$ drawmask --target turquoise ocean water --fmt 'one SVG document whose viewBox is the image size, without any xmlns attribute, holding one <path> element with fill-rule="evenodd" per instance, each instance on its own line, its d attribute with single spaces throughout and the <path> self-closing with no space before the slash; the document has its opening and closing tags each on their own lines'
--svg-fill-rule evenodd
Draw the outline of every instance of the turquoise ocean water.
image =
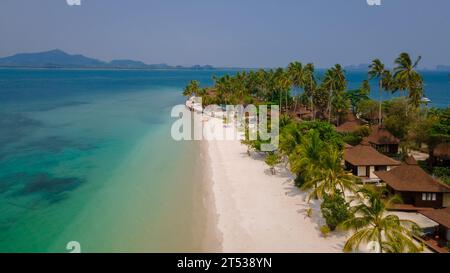
<svg viewBox="0 0 450 273">
<path fill-rule="evenodd" d="M 170 126 L 173 121 L 170 117 L 171 106 L 185 102 L 180 92 L 190 79 L 200 80 L 204 85 L 211 84 L 211 75 L 222 75 L 228 71 L 172 71 L 0 69 L 0 252 L 66 252 L 66 244 L 70 241 L 78 241 L 83 252 L 202 251 L 202 240 L 205 227 L 205 209 L 202 199 L 202 181 L 201 162 L 197 155 L 198 144 L 191 142 L 175 142 L 170 137 Z M 446 107 L 450 100 L 450 86 L 447 73 L 425 72 L 426 94 L 433 102 L 433 106 Z M 367 75 L 355 72 L 348 75 L 350 88 L 357 87 Z"/>
<path fill-rule="evenodd" d="M 83 251 L 197 251 L 201 249 L 202 209 L 200 164 L 196 158 L 196 143 L 176 142 L 170 138 L 170 127 L 173 120 L 170 116 L 171 106 L 185 102 L 180 92 L 190 79 L 195 78 L 210 82 L 211 72 L 99 70 L 14 70 L 1 69 L 0 74 L 0 252 L 64 252 L 68 241 L 78 241 Z"/>
</svg>

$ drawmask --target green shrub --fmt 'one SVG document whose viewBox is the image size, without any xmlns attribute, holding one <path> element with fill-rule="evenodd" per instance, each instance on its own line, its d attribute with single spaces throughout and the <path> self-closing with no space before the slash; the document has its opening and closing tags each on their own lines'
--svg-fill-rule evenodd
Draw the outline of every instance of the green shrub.
<svg viewBox="0 0 450 273">
<path fill-rule="evenodd" d="M 355 146 L 359 144 L 362 140 L 362 137 L 353 133 L 350 133 L 343 135 L 343 140 L 344 142 L 353 146 Z"/>
<path fill-rule="evenodd" d="M 442 181 L 448 185 L 450 185 L 450 168 L 446 167 L 435 167 L 433 170 L 433 175 L 441 179 Z"/>
<path fill-rule="evenodd" d="M 337 191 L 334 195 L 325 195 L 323 201 L 321 205 L 321 210 L 322 214 L 326 221 L 327 225 L 331 231 L 335 230 L 338 225 L 344 221 L 350 218 L 351 214 L 349 210 L 350 205 L 346 202 L 341 192 Z"/>
<path fill-rule="evenodd" d="M 433 173 L 435 176 L 442 177 L 450 177 L 450 168 L 446 167 L 435 167 L 433 171 Z"/>
<path fill-rule="evenodd" d="M 370 128 L 367 126 L 361 126 L 355 131 L 355 135 L 360 136 L 361 138 L 369 136 L 371 132 Z"/>
<path fill-rule="evenodd" d="M 275 173 L 275 166 L 280 163 L 280 158 L 278 154 L 274 153 L 269 153 L 266 158 L 265 161 L 265 162 L 270 168 L 272 174 L 274 175 Z"/>
<path fill-rule="evenodd" d="M 322 234 L 325 238 L 328 237 L 328 236 L 331 231 L 329 227 L 330 226 L 324 225 L 320 228 L 320 230 Z"/>
</svg>

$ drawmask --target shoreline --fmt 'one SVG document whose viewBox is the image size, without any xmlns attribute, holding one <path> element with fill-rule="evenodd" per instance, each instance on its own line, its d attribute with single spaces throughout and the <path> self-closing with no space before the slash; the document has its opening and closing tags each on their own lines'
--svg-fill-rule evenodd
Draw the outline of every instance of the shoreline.
<svg viewBox="0 0 450 273">
<path fill-rule="evenodd" d="M 207 163 L 204 167 L 206 186 L 206 192 L 211 191 L 213 204 L 207 207 L 208 213 L 214 216 L 214 221 L 209 224 L 215 224 L 216 235 L 222 237 L 219 239 L 221 252 L 227 253 L 232 252 L 341 252 L 346 238 L 345 234 L 336 232 L 325 238 L 321 235 L 320 226 L 325 223 L 320 214 L 320 202 L 312 200 L 308 205 L 306 198 L 306 194 L 300 191 L 293 183 L 291 174 L 285 167 L 277 166 L 277 175 L 271 175 L 263 157 L 256 153 L 252 153 L 251 158 L 247 153 L 247 148 L 237 140 L 202 140 L 202 150 L 207 152 Z M 222 126 L 222 119 L 210 118 L 207 122 L 213 122 L 217 126 Z M 310 206 L 314 212 L 311 218 L 306 215 L 306 211 Z M 228 126 L 227 130 L 234 130 L 233 127 Z"/>
<path fill-rule="evenodd" d="M 201 169 L 202 177 L 201 181 L 202 193 L 202 202 L 205 214 L 203 219 L 205 219 L 204 228 L 205 233 L 202 240 L 201 247 L 203 252 L 212 252 L 217 253 L 222 252 L 222 235 L 219 229 L 217 228 L 218 224 L 218 216 L 216 207 L 216 203 L 211 179 L 212 175 L 212 168 L 210 164 L 211 158 L 208 150 L 209 146 L 207 141 L 200 141 L 199 144 L 200 155 L 200 159 L 202 163 L 202 171 Z"/>
</svg>

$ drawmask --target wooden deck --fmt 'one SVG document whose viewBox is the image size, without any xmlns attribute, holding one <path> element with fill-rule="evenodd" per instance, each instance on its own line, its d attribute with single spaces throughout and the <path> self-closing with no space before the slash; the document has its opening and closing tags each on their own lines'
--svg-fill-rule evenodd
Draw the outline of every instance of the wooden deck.
<svg viewBox="0 0 450 273">
<path fill-rule="evenodd" d="M 439 253 L 450 253 L 448 249 L 439 245 L 439 242 L 435 239 L 430 237 L 426 237 L 421 240 L 428 248 L 429 248 L 433 251 Z"/>
</svg>

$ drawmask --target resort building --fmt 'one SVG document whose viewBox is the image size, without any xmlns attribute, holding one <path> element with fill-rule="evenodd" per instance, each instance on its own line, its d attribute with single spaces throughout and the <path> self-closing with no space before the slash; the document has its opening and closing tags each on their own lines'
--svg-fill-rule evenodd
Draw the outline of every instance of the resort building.
<svg viewBox="0 0 450 273">
<path fill-rule="evenodd" d="M 432 220 L 438 223 L 439 225 L 434 231 L 431 235 L 431 239 L 437 242 L 438 250 L 440 246 L 441 247 L 448 246 L 450 239 L 450 208 L 446 208 L 442 209 L 438 209 L 422 211 L 420 213 Z M 441 251 L 444 252 L 446 251 Z"/>
<path fill-rule="evenodd" d="M 450 187 L 442 183 L 426 173 L 411 156 L 403 164 L 388 171 L 376 171 L 375 175 L 379 177 L 385 183 L 388 190 L 391 194 L 398 194 L 402 197 L 403 204 L 395 205 L 394 209 L 415 211 L 423 209 L 437 208 L 441 208 L 450 206 Z"/>
<path fill-rule="evenodd" d="M 379 182 L 380 180 L 376 174 L 377 171 L 389 171 L 394 167 L 400 165 L 400 162 L 393 159 L 380 153 L 369 145 L 358 145 L 353 147 L 346 147 L 344 151 L 344 157 L 345 165 L 346 169 L 352 172 L 355 176 L 360 177 L 363 182 Z"/>
<path fill-rule="evenodd" d="M 363 142 L 369 144 L 377 150 L 382 153 L 389 154 L 397 154 L 399 150 L 399 146 L 400 140 L 394 136 L 387 130 L 381 125 L 371 126 L 371 134 L 363 139 Z"/>
<path fill-rule="evenodd" d="M 364 123 L 360 120 L 356 118 L 353 114 L 348 114 L 347 117 L 347 121 L 336 127 L 336 131 L 340 133 L 352 133 L 358 130 L 360 127 L 364 125 Z"/>
</svg>

